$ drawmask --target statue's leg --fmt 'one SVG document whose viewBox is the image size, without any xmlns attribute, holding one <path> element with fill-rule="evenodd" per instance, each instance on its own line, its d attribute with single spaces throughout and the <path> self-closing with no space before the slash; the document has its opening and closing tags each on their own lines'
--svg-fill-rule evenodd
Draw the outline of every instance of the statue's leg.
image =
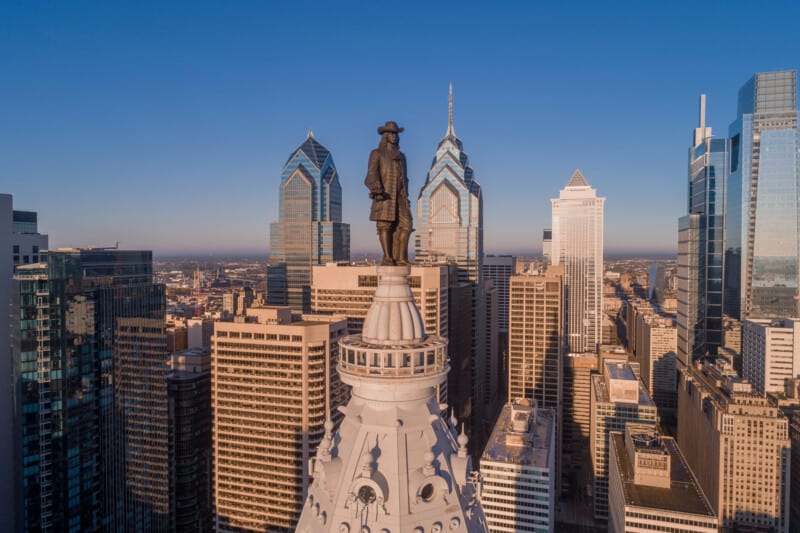
<svg viewBox="0 0 800 533">
<path fill-rule="evenodd" d="M 393 240 L 392 235 L 393 231 L 391 222 L 378 221 L 377 224 L 379 239 L 383 253 L 383 258 L 381 262 L 381 266 L 392 266 L 396 264 L 393 258 Z"/>
<path fill-rule="evenodd" d="M 394 253 L 393 257 L 398 265 L 409 265 L 408 254 L 408 244 L 412 230 L 412 219 L 409 205 L 407 201 L 400 203 L 398 211 L 398 218 L 397 225 L 394 236 Z"/>
</svg>

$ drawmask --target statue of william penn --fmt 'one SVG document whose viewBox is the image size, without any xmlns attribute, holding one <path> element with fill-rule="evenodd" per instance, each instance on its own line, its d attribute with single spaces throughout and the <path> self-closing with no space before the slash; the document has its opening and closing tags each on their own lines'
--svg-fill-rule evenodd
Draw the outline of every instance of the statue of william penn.
<svg viewBox="0 0 800 533">
<path fill-rule="evenodd" d="M 413 224 L 408 195 L 408 181 L 405 155 L 399 149 L 399 133 L 405 130 L 392 120 L 377 129 L 381 137 L 378 148 L 372 151 L 370 155 L 365 183 L 369 190 L 372 201 L 370 220 L 376 221 L 379 238 L 383 253 L 382 266 L 409 265 L 407 248 Z"/>
</svg>

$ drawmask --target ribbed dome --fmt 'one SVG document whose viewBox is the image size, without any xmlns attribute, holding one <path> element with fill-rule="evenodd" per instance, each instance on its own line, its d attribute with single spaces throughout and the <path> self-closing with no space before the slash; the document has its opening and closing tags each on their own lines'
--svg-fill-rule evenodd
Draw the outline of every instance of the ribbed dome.
<svg viewBox="0 0 800 533">
<path fill-rule="evenodd" d="M 424 326 L 418 309 L 415 304 L 407 279 L 411 269 L 406 266 L 386 266 L 377 268 L 379 280 L 373 303 L 369 310 L 364 322 L 362 333 L 363 341 L 371 344 L 392 345 L 413 344 L 421 342 L 425 337 Z"/>
</svg>

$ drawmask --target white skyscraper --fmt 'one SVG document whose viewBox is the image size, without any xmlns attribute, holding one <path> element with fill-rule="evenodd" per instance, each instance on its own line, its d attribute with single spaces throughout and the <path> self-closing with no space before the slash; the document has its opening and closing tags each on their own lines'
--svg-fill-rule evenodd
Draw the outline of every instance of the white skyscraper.
<svg viewBox="0 0 800 533">
<path fill-rule="evenodd" d="M 601 340 L 602 306 L 603 244 L 603 218 L 605 198 L 598 198 L 595 189 L 591 187 L 580 171 L 576 170 L 557 199 L 551 199 L 552 213 L 552 261 L 554 265 L 563 265 L 567 290 L 567 319 L 569 352 L 594 351 Z"/>
</svg>

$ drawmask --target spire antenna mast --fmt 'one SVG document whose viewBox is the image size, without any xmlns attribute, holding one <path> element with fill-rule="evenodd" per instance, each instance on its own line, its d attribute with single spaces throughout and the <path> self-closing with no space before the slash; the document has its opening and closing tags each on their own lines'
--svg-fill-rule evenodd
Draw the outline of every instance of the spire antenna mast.
<svg viewBox="0 0 800 533">
<path fill-rule="evenodd" d="M 448 125 L 447 136 L 455 136 L 453 124 L 453 84 L 451 80 L 449 88 L 449 94 L 448 103 L 449 101 L 448 110 Z"/>
</svg>

